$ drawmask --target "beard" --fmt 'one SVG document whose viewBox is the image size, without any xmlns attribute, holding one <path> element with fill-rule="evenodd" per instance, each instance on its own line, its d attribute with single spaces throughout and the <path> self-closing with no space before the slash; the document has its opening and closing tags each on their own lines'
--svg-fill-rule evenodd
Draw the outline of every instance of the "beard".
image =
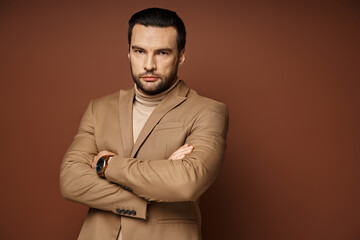
<svg viewBox="0 0 360 240">
<path fill-rule="evenodd" d="M 144 93 L 150 95 L 155 95 L 160 93 L 166 90 L 172 86 L 176 79 L 178 68 L 178 64 L 176 64 L 176 65 L 168 75 L 160 75 L 153 71 L 148 71 L 135 75 L 132 70 L 132 65 L 130 61 L 131 74 L 134 81 L 138 89 L 139 89 Z M 156 85 L 150 88 L 143 84 L 140 79 L 142 77 L 146 75 L 150 75 L 158 77 L 159 79 Z"/>
</svg>

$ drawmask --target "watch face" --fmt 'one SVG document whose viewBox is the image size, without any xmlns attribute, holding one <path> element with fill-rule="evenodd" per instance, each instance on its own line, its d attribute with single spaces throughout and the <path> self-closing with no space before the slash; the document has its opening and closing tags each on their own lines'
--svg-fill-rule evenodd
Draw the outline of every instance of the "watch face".
<svg viewBox="0 0 360 240">
<path fill-rule="evenodd" d="M 96 172 L 99 173 L 100 173 L 104 166 L 104 164 L 105 162 L 103 157 L 102 157 L 97 161 L 96 168 Z"/>
</svg>

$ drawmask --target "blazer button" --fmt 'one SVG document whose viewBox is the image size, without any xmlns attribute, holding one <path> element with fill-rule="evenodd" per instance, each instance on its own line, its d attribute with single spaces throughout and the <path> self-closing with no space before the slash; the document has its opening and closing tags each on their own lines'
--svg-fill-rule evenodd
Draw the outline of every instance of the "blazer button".
<svg viewBox="0 0 360 240">
<path fill-rule="evenodd" d="M 121 209 L 121 213 L 124 214 L 127 212 L 123 209 Z"/>
<path fill-rule="evenodd" d="M 132 211 L 131 211 L 130 215 L 134 215 L 135 216 L 136 215 L 136 211 L 134 210 Z"/>
<path fill-rule="evenodd" d="M 126 210 L 126 214 L 130 215 L 131 211 L 130 210 Z"/>
<path fill-rule="evenodd" d="M 116 212 L 120 214 L 121 213 L 121 209 L 117 208 L 116 211 Z"/>
</svg>

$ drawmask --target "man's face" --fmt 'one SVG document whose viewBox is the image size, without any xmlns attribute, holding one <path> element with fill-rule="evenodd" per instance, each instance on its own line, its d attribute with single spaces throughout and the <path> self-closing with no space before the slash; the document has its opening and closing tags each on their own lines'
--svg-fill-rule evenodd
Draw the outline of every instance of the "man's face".
<svg viewBox="0 0 360 240">
<path fill-rule="evenodd" d="M 177 40 L 176 42 L 177 33 L 176 29 L 172 27 L 161 28 L 159 27 L 144 26 L 136 23 L 132 31 L 131 44 L 129 48 L 129 57 L 132 75 L 135 82 L 140 91 L 147 94 L 152 95 L 162 92 L 170 87 L 176 79 L 177 75 L 178 66 L 183 63 L 185 59 L 183 50 L 178 57 L 177 50 Z"/>
</svg>

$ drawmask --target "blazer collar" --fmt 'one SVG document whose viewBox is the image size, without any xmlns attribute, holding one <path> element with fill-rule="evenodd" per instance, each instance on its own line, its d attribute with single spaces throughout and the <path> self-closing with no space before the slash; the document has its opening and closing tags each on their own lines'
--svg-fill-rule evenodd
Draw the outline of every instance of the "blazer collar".
<svg viewBox="0 0 360 240">
<path fill-rule="evenodd" d="M 154 110 L 148 119 L 140 133 L 134 145 L 133 142 L 133 126 L 132 119 L 133 111 L 134 88 L 127 91 L 120 91 L 119 103 L 120 111 L 119 109 L 120 127 L 124 150 L 124 156 L 134 158 L 142 145 L 145 141 L 154 128 L 163 117 L 171 110 L 186 100 L 189 88 L 183 81 L 180 81 L 178 85 L 171 91 L 167 95 Z"/>
</svg>

